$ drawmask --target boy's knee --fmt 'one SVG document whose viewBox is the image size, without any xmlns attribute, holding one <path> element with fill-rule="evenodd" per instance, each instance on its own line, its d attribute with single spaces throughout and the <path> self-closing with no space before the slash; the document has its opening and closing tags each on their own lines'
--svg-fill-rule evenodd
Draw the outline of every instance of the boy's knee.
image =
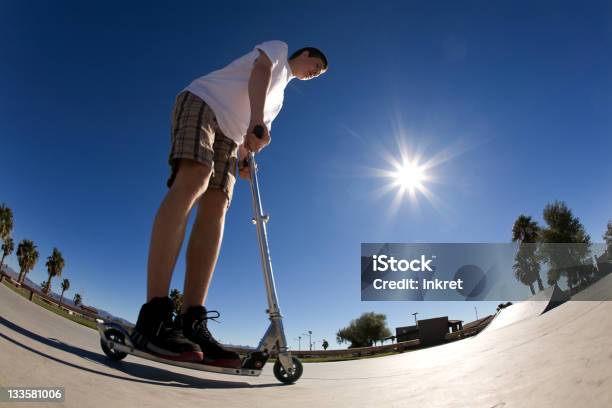
<svg viewBox="0 0 612 408">
<path fill-rule="evenodd" d="M 211 168 L 208 166 L 192 160 L 180 159 L 178 166 L 177 175 L 172 187 L 178 189 L 182 190 L 188 194 L 199 196 L 205 192 L 211 175 Z"/>
<path fill-rule="evenodd" d="M 225 192 L 221 190 L 212 188 L 207 190 L 200 200 L 200 209 L 202 212 L 204 217 L 208 217 L 212 218 L 221 219 L 225 216 L 228 206 L 229 200 Z"/>
</svg>

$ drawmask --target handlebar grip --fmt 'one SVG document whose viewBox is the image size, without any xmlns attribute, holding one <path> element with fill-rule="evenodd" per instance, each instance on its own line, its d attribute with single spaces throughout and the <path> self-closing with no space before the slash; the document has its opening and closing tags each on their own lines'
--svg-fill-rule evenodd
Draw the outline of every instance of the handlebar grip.
<svg viewBox="0 0 612 408">
<path fill-rule="evenodd" d="M 259 125 L 257 125 L 253 128 L 253 132 L 258 139 L 262 139 L 264 130 L 263 126 Z"/>
</svg>

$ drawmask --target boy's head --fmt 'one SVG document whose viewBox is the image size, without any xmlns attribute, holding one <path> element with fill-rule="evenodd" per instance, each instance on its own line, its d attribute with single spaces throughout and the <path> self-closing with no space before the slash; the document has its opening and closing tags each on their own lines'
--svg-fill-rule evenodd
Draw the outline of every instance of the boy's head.
<svg viewBox="0 0 612 408">
<path fill-rule="evenodd" d="M 306 47 L 297 50 L 289 57 L 289 62 L 293 75 L 301 80 L 308 80 L 317 77 L 326 71 L 328 67 L 327 57 L 319 49 L 312 47 Z"/>
</svg>

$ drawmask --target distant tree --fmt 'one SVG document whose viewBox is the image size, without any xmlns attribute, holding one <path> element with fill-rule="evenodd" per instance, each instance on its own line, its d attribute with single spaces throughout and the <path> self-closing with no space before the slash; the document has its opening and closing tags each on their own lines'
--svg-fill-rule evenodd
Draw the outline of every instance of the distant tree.
<svg viewBox="0 0 612 408">
<path fill-rule="evenodd" d="M 3 262 L 6 256 L 10 255 L 14 250 L 14 242 L 12 238 L 11 237 L 7 237 L 3 242 L 2 247 L 2 253 L 3 251 L 2 257 L 0 260 L 0 271 L 2 270 Z"/>
<path fill-rule="evenodd" d="M 328 341 L 324 339 L 322 343 L 322 348 L 323 346 L 324 350 L 328 350 L 326 349 L 330 346 L 329 345 Z"/>
<path fill-rule="evenodd" d="M 512 242 L 519 242 L 519 250 L 515 258 L 515 263 L 513 266 L 515 277 L 522 283 L 529 286 L 532 294 L 535 294 L 533 283 L 537 281 L 539 291 L 543 290 L 543 284 L 540 275 L 540 260 L 537 251 L 537 242 L 539 238 L 540 229 L 536 221 L 533 221 L 531 217 L 521 214 L 513 224 L 512 233 Z"/>
<path fill-rule="evenodd" d="M 363 313 L 359 318 L 352 320 L 348 326 L 342 329 L 337 332 L 337 342 L 341 344 L 348 341 L 350 344 L 349 348 L 372 346 L 373 342 L 379 341 L 392 335 L 386 324 L 386 316 L 383 314 L 377 314 L 373 312 Z"/>
<path fill-rule="evenodd" d="M 80 294 L 78 293 L 76 293 L 73 298 L 73 302 L 76 307 L 82 303 L 82 299 Z"/>
<path fill-rule="evenodd" d="M 607 222 L 607 227 L 606 231 L 603 237 L 603 238 L 606 244 L 606 248 L 607 256 L 608 259 L 612 259 L 612 220 Z"/>
<path fill-rule="evenodd" d="M 544 207 L 543 217 L 548 226 L 540 231 L 543 243 L 540 248 L 540 254 L 548 263 L 550 267 L 548 274 L 548 282 L 552 284 L 557 282 L 561 276 L 565 276 L 571 292 L 577 284 L 588 282 L 594 270 L 590 256 L 590 238 L 578 217 L 574 216 L 572 211 L 564 202 L 556 201 Z M 580 245 L 558 245 L 560 244 L 582 244 Z"/>
<path fill-rule="evenodd" d="M 18 280 L 19 283 L 22 284 L 27 274 L 33 269 L 39 258 L 39 254 L 37 248 L 31 240 L 24 239 L 19 243 L 16 255 L 17 255 L 20 268 L 20 272 Z"/>
<path fill-rule="evenodd" d="M 68 290 L 70 287 L 70 283 L 68 279 L 66 278 L 62 280 L 61 289 L 62 289 L 59 304 L 61 307 L 64 294 L 64 292 Z"/>
<path fill-rule="evenodd" d="M 173 304 L 174 312 L 178 315 L 180 315 L 182 309 L 183 301 L 183 294 L 177 289 L 173 289 L 170 293 L 170 297 L 173 302 Z"/>
<path fill-rule="evenodd" d="M 12 210 L 3 203 L 0 206 L 0 240 L 4 241 L 11 236 L 12 231 L 13 227 L 13 215 Z"/>
<path fill-rule="evenodd" d="M 56 248 L 53 248 L 52 254 L 47 259 L 46 265 L 49 277 L 46 283 L 46 287 L 42 289 L 45 294 L 49 293 L 51 286 L 51 281 L 53 277 L 57 276 L 61 276 L 62 271 L 65 266 L 65 262 L 60 251 Z"/>
</svg>

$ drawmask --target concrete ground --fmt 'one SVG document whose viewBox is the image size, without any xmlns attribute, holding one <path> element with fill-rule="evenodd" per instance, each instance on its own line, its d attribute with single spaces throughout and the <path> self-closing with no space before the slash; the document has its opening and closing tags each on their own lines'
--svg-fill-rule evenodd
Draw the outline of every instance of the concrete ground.
<svg viewBox="0 0 612 408">
<path fill-rule="evenodd" d="M 66 387 L 65 403 L 34 403 L 9 406 L 125 407 L 278 407 L 282 406 L 307 407 L 591 407 L 612 406 L 612 302 L 568 302 L 543 315 L 534 316 L 478 336 L 437 347 L 385 357 L 341 362 L 304 364 L 304 375 L 295 385 L 283 386 L 274 378 L 270 364 L 258 378 L 220 375 L 168 366 L 129 356 L 121 362 L 111 362 L 101 351 L 97 332 L 72 322 L 31 303 L 0 284 L 0 386 L 51 386 Z"/>
</svg>

